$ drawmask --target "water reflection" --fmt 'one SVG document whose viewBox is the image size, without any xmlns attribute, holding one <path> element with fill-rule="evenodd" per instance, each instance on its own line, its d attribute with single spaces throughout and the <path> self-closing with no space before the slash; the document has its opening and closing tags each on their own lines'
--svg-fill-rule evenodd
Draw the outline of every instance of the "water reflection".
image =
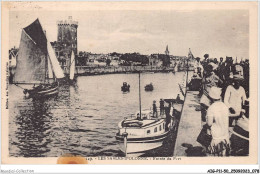
<svg viewBox="0 0 260 174">
<path fill-rule="evenodd" d="M 49 112 L 49 107 L 48 102 L 46 102 L 42 100 L 32 100 L 32 108 L 31 106 L 29 111 L 27 108 L 19 107 L 19 113 L 15 122 L 17 126 L 16 135 L 16 141 L 14 141 L 12 145 L 16 144 L 19 149 L 19 155 L 17 156 L 32 157 L 38 157 L 47 156 L 44 154 L 50 151 L 48 145 L 51 141 L 49 137 L 50 132 L 47 130 L 50 130 L 50 120 L 52 119 L 52 115 Z"/>
</svg>

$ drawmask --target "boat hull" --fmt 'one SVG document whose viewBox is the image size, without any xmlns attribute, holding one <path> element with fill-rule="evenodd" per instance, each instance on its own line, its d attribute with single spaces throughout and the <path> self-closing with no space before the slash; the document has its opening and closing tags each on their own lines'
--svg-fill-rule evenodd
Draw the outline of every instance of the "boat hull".
<svg viewBox="0 0 260 174">
<path fill-rule="evenodd" d="M 49 85 L 45 87 L 40 89 L 25 89 L 24 92 L 27 96 L 28 93 L 28 97 L 31 98 L 35 98 L 44 97 L 51 96 L 57 94 L 58 94 L 58 85 Z"/>
<path fill-rule="evenodd" d="M 118 136 L 117 134 L 116 138 L 119 142 L 119 149 L 126 154 L 126 157 L 135 157 L 140 156 L 152 150 L 162 146 L 164 142 L 170 134 L 170 130 L 169 132 L 159 136 L 147 138 L 131 138 L 127 140 L 127 146 L 125 146 L 124 139 L 122 136 Z"/>
<path fill-rule="evenodd" d="M 153 91 L 153 89 L 154 89 L 152 85 L 146 85 L 145 87 L 145 91 Z"/>
<path fill-rule="evenodd" d="M 128 86 L 122 86 L 121 89 L 121 91 L 125 92 L 129 92 L 130 91 L 130 87 Z"/>
</svg>

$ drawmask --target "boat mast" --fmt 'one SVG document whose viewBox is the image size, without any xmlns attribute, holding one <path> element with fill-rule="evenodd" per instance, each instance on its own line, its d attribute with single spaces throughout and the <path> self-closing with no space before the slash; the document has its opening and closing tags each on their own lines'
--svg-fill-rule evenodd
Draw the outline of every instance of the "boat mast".
<svg viewBox="0 0 260 174">
<path fill-rule="evenodd" d="M 140 120 L 141 118 L 141 93 L 140 80 L 140 70 L 139 72 L 139 104 L 140 116 Z"/>
<path fill-rule="evenodd" d="M 46 84 L 46 78 L 48 81 L 49 84 L 48 71 L 48 56 L 46 53 L 45 58 L 45 75 L 44 84 Z"/>
<path fill-rule="evenodd" d="M 188 75 L 189 67 L 188 62 L 189 60 L 189 56 L 188 56 L 186 68 L 187 70 L 186 83 L 186 88 L 188 84 Z M 189 50 L 190 52 L 190 47 Z"/>
</svg>

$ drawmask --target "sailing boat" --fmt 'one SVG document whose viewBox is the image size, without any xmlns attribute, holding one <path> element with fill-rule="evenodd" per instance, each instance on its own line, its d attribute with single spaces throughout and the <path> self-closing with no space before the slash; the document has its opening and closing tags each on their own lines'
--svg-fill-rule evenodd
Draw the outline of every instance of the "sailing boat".
<svg viewBox="0 0 260 174">
<path fill-rule="evenodd" d="M 57 79 L 63 78 L 64 76 L 63 72 L 60 66 L 53 49 L 48 40 L 46 34 L 41 25 L 38 18 L 33 23 L 26 27 L 22 29 L 21 39 L 19 49 L 17 60 L 16 70 L 14 76 L 14 84 L 24 89 L 24 94 L 29 94 L 29 97 L 42 97 L 59 93 L 58 92 L 58 84 Z"/>
<path fill-rule="evenodd" d="M 167 99 L 163 100 L 168 104 L 168 107 L 165 107 L 165 112 L 159 113 L 155 115 L 152 110 L 146 109 L 142 110 L 141 108 L 140 73 L 139 71 L 139 112 L 136 112 L 136 114 L 124 119 L 118 123 L 119 132 L 116 135 L 116 139 L 119 143 L 120 150 L 124 153 L 126 157 L 136 156 L 140 156 L 158 148 L 163 146 L 169 138 L 171 138 L 176 129 L 177 123 L 173 110 L 172 104 L 177 103 L 177 99 Z"/>
<path fill-rule="evenodd" d="M 72 49 L 71 57 L 70 61 L 71 59 L 70 66 L 70 71 L 69 78 L 70 82 L 74 82 L 76 80 L 74 79 L 75 73 L 75 55 L 73 50 Z"/>
<path fill-rule="evenodd" d="M 16 58 L 18 54 L 18 51 L 14 49 L 10 51 L 9 56 L 9 64 L 10 62 L 9 69 L 9 83 L 13 83 L 13 78 L 15 70 L 16 64 Z"/>
<path fill-rule="evenodd" d="M 8 67 L 14 68 L 12 67 L 16 67 L 16 59 L 18 52 L 16 53 L 13 51 L 11 51 L 10 54 L 11 57 L 10 62 L 10 66 Z"/>
<path fill-rule="evenodd" d="M 178 64 L 176 62 L 175 65 L 174 65 L 172 73 L 174 73 L 178 72 Z"/>
</svg>

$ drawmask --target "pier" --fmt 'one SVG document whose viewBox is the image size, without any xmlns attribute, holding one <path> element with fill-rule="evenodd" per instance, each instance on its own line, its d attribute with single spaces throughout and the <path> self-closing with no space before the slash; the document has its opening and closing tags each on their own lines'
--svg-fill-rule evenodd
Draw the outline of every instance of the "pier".
<svg viewBox="0 0 260 174">
<path fill-rule="evenodd" d="M 182 146 L 183 143 L 188 144 L 194 146 L 201 146 L 196 140 L 198 135 L 199 135 L 201 128 L 201 113 L 199 110 L 200 107 L 199 102 L 198 91 L 187 91 L 186 98 L 184 104 L 182 113 L 179 125 L 176 142 L 174 152 L 174 156 L 187 156 L 186 152 L 184 151 L 188 148 Z"/>
<path fill-rule="evenodd" d="M 184 147 L 183 144 L 187 144 L 184 146 L 188 146 L 192 145 L 194 147 L 202 147 L 202 145 L 201 144 L 197 142 L 197 138 L 200 132 L 202 127 L 201 122 L 201 116 L 200 105 L 199 101 L 200 99 L 198 96 L 199 92 L 197 91 L 187 91 L 186 97 L 183 108 L 181 116 L 175 145 L 174 150 L 174 156 L 188 156 L 185 151 L 187 150 L 187 147 Z M 229 136 L 231 137 L 233 131 L 233 127 L 229 127 Z"/>
</svg>

